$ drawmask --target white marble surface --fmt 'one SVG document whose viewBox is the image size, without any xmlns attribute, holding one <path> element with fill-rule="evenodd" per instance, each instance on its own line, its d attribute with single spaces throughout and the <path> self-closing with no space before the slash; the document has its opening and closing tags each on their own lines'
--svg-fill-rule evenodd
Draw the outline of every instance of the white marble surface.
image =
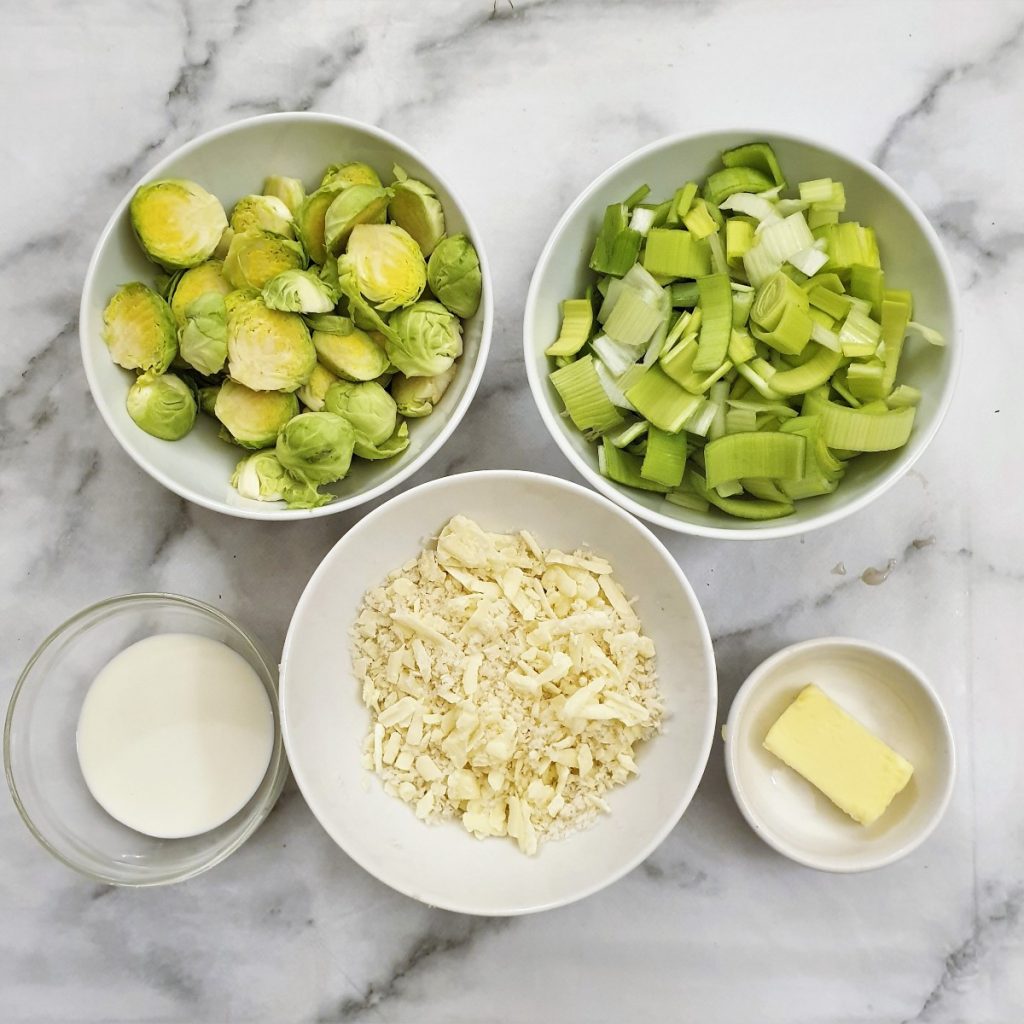
<svg viewBox="0 0 1024 1024">
<path fill-rule="evenodd" d="M 723 714 L 742 677 L 774 648 L 803 637 L 844 632 L 896 646 L 930 672 L 948 707 L 961 748 L 961 771 L 952 807 L 932 841 L 902 864 L 868 876 L 832 877 L 795 867 L 758 842 L 731 804 L 719 744 L 690 812 L 652 859 L 611 889 L 570 908 L 515 921 L 469 919 L 426 908 L 385 889 L 335 849 L 291 787 L 265 827 L 237 856 L 204 877 L 167 891 L 117 891 L 86 884 L 38 849 L 5 798 L 0 806 L 0 1016 L 6 1021 L 131 1021 L 618 1022 L 622 1021 L 1018 1023 L 1024 1015 L 1024 820 L 1020 795 L 1024 717 L 1019 671 L 1024 533 L 1020 528 L 1020 286 L 1024 260 L 1024 213 L 1019 168 L 1024 157 L 1024 4 L 994 0 L 602 2 L 598 0 L 492 0 L 162 2 L 155 0 L 41 1 L 4 7 L 0 54 L 3 119 L 0 257 L 0 423 L 0 591 L 5 698 L 25 657 L 53 624 L 86 603 L 116 592 L 166 588 L 211 600 L 279 646 L 297 595 L 317 562 L 356 513 L 293 526 L 240 522 L 187 506 L 144 476 L 118 448 L 93 409 L 77 355 L 76 308 L 87 258 L 109 211 L 138 173 L 198 132 L 259 111 L 318 108 L 378 123 L 420 147 L 464 196 L 485 236 L 495 271 L 497 322 L 491 361 L 473 409 L 443 453 L 413 482 L 455 470 L 511 466 L 573 475 L 545 433 L 524 385 L 519 326 L 532 264 L 558 214 L 599 171 L 639 145 L 671 132 L 746 123 L 802 131 L 875 160 L 913 194 L 940 230 L 962 282 L 966 367 L 952 414 L 930 453 L 892 493 L 852 520 L 804 538 L 752 546 L 665 537 L 703 598 L 720 659 Z M 897 565 L 885 585 L 869 588 L 858 575 L 893 558 Z"/>
</svg>

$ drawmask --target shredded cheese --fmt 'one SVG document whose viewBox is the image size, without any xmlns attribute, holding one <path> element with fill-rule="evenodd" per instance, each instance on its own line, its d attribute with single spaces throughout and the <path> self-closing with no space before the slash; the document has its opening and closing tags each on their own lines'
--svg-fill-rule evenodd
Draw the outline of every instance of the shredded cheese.
<svg viewBox="0 0 1024 1024">
<path fill-rule="evenodd" d="M 508 836 L 527 854 L 535 854 L 541 840 L 566 836 L 609 810 L 604 794 L 637 773 L 636 746 L 660 730 L 662 708 L 654 668 L 655 651 L 607 561 L 588 552 L 544 551 L 530 533 L 491 534 L 466 517 L 456 515 L 444 528 L 434 544 L 366 594 L 353 629 L 353 663 L 371 719 L 364 750 L 363 766 L 382 777 L 385 791 L 412 805 L 418 817 L 430 823 L 455 817 L 477 838 Z"/>
</svg>

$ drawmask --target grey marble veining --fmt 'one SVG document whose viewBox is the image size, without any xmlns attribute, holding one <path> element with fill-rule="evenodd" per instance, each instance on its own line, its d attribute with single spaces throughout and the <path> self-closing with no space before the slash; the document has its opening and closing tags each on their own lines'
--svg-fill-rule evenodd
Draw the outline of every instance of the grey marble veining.
<svg viewBox="0 0 1024 1024">
<path fill-rule="evenodd" d="M 491 360 L 473 408 L 448 445 L 409 485 L 446 473 L 488 467 L 528 468 L 572 477 L 531 405 L 520 357 L 520 322 L 533 263 L 558 215 L 595 174 L 636 147 L 671 132 L 745 123 L 805 132 L 878 162 L 915 196 L 942 235 L 962 285 L 966 362 L 955 407 L 931 451 L 896 489 L 849 521 L 802 538 L 750 546 L 663 535 L 699 592 L 716 639 L 723 714 L 745 673 L 776 647 L 828 632 L 862 636 L 901 649 L 934 678 L 960 743 L 961 771 L 952 807 L 933 839 L 906 861 L 868 876 L 834 877 L 806 871 L 775 855 L 750 832 L 729 798 L 719 744 L 685 819 L 648 861 L 617 885 L 573 907 L 515 921 L 467 918 L 427 908 L 387 890 L 337 851 L 291 786 L 264 828 L 236 856 L 204 877 L 166 891 L 132 892 L 91 886 L 49 859 L 22 827 L 9 800 L 0 800 L 0 1018 L 14 1022 L 73 1021 L 632 1022 L 1017 1024 L 1024 1016 L 1024 836 L 1020 620 L 1024 614 L 1024 533 L 1021 529 L 1020 287 L 1024 270 L 1024 194 L 1016 182 L 1024 151 L 1024 7 L 1015 0 L 692 0 L 497 0 L 243 0 L 239 3 L 41 0 L 5 10 L 0 38 L 0 93 L 4 98 L 0 231 L 0 594 L 6 697 L 26 656 L 54 624 L 84 604 L 119 591 L 166 588 L 213 601 L 279 648 L 292 608 L 315 565 L 360 511 L 289 527 L 232 520 L 186 504 L 148 480 L 120 450 L 94 411 L 77 355 L 77 302 L 88 256 L 111 209 L 140 172 L 200 131 L 268 110 L 319 109 L 378 123 L 426 152 L 465 199 L 486 239 L 495 274 L 496 326 Z M 868 587 L 860 575 L 896 562 L 884 584 Z"/>
</svg>

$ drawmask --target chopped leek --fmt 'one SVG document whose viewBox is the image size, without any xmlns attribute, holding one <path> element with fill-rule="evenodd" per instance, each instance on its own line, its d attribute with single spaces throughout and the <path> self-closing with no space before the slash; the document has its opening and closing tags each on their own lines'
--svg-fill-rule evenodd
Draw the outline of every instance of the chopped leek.
<svg viewBox="0 0 1024 1024">
<path fill-rule="evenodd" d="M 893 450 L 906 444 L 915 418 L 915 407 L 907 407 L 876 413 L 859 409 L 845 408 L 829 401 L 817 391 L 805 395 L 804 408 L 805 413 L 821 415 L 823 435 L 828 447 L 860 452 L 872 452 Z"/>
<path fill-rule="evenodd" d="M 719 230 L 716 222 L 711 215 L 707 204 L 704 199 L 694 201 L 686 215 L 682 218 L 685 228 L 694 236 L 700 239 L 705 239 L 714 234 Z"/>
<path fill-rule="evenodd" d="M 550 373 L 549 377 L 560 396 L 572 421 L 579 430 L 601 433 L 619 425 L 622 420 L 620 413 L 608 398 L 595 370 L 593 357 L 588 355 Z"/>
<path fill-rule="evenodd" d="M 623 344 L 638 347 L 646 344 L 662 320 L 662 311 L 655 305 L 649 302 L 636 289 L 628 288 L 622 291 L 611 313 L 604 324 L 605 333 L 611 338 Z"/>
<path fill-rule="evenodd" d="M 650 426 L 644 419 L 637 419 L 605 435 L 604 440 L 618 448 L 625 448 L 646 434 Z"/>
<path fill-rule="evenodd" d="M 725 151 L 721 155 L 722 164 L 726 167 L 744 166 L 762 171 L 771 178 L 775 186 L 785 188 L 786 180 L 782 173 L 779 163 L 773 149 L 770 144 L 763 142 L 756 142 L 747 144 Z"/>
<path fill-rule="evenodd" d="M 712 487 L 746 477 L 760 477 L 789 480 L 798 479 L 804 475 L 805 440 L 797 435 L 774 432 L 729 434 L 706 445 L 704 452 L 707 486 Z"/>
<path fill-rule="evenodd" d="M 636 262 L 643 239 L 640 233 L 629 228 L 629 212 L 625 202 L 609 206 L 606 210 L 602 227 L 598 235 L 589 265 L 592 270 L 621 277 Z"/>
<path fill-rule="evenodd" d="M 650 273 L 671 278 L 689 278 L 694 279 L 707 275 L 710 270 L 710 254 L 706 243 L 692 235 L 689 231 L 671 228 L 656 228 L 648 233 L 642 266 Z"/>
<path fill-rule="evenodd" d="M 625 393 L 628 399 L 638 412 L 654 426 L 671 433 L 677 433 L 682 430 L 687 420 L 700 405 L 702 398 L 686 391 L 663 371 L 659 366 L 654 365 Z"/>
<path fill-rule="evenodd" d="M 545 351 L 547 356 L 573 356 L 584 346 L 589 338 L 593 323 L 593 307 L 588 299 L 571 299 L 562 302 L 563 317 L 561 329 L 558 339 Z"/>
<path fill-rule="evenodd" d="M 606 209 L 589 264 L 596 273 L 585 296 L 563 302 L 560 335 L 546 350 L 553 363 L 551 379 L 571 419 L 588 439 L 598 440 L 600 472 L 620 485 L 665 494 L 666 503 L 701 514 L 726 515 L 757 521 L 792 514 L 795 502 L 829 494 L 839 486 L 849 461 L 863 452 L 890 452 L 908 441 L 922 396 L 915 387 L 897 382 L 903 350 L 911 334 L 939 346 L 943 336 L 914 320 L 911 293 L 888 287 L 873 228 L 845 218 L 846 196 L 842 183 L 826 177 L 802 181 L 790 194 L 773 150 L 765 143 L 751 143 L 722 153 L 721 165 L 701 182 L 684 182 L 670 197 L 654 202 L 646 185 Z"/>
<path fill-rule="evenodd" d="M 641 473 L 642 461 L 639 457 L 616 447 L 604 441 L 598 449 L 598 463 L 601 474 L 611 480 L 626 486 L 663 493 L 669 491 L 670 487 L 647 479 Z"/>
<path fill-rule="evenodd" d="M 773 187 L 774 181 L 759 170 L 749 166 L 732 165 L 712 173 L 706 180 L 704 188 L 704 197 L 717 205 L 730 196 L 738 192 L 757 193 Z"/>
<path fill-rule="evenodd" d="M 725 361 L 732 329 L 732 293 L 729 278 L 726 274 L 714 274 L 697 279 L 702 317 L 696 358 L 692 367 L 697 371 L 710 371 L 720 366 Z"/>
<path fill-rule="evenodd" d="M 910 320 L 907 325 L 907 332 L 916 334 L 929 344 L 938 347 L 942 347 L 946 344 L 944 336 L 938 331 L 923 324 Z"/>
<path fill-rule="evenodd" d="M 684 433 L 673 434 L 652 426 L 647 433 L 647 446 L 641 469 L 641 475 L 644 479 L 673 488 L 679 487 L 683 479 L 687 455 L 687 443 Z"/>
</svg>

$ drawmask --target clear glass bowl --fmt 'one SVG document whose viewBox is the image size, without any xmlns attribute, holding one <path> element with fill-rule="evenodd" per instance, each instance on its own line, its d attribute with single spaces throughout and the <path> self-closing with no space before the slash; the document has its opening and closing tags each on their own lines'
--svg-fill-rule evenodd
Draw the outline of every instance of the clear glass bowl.
<svg viewBox="0 0 1024 1024">
<path fill-rule="evenodd" d="M 59 627 L 39 646 L 20 676 L 9 705 L 4 732 L 4 761 L 7 780 L 15 803 L 28 828 L 44 847 L 68 866 L 99 882 L 126 886 L 150 886 L 182 881 L 209 869 L 238 849 L 266 818 L 280 794 L 289 770 L 282 746 L 275 663 L 264 654 L 257 641 L 219 611 L 191 598 L 165 594 L 139 594 L 112 598 L 86 608 Z M 98 671 L 116 654 L 134 642 L 150 635 L 175 632 L 194 633 L 222 642 L 245 658 L 265 685 L 274 713 L 274 741 L 270 763 L 258 790 L 242 810 L 218 828 L 198 836 L 178 839 L 157 839 L 134 831 L 109 816 L 92 797 L 83 779 L 76 751 L 76 730 L 83 699 Z"/>
</svg>

